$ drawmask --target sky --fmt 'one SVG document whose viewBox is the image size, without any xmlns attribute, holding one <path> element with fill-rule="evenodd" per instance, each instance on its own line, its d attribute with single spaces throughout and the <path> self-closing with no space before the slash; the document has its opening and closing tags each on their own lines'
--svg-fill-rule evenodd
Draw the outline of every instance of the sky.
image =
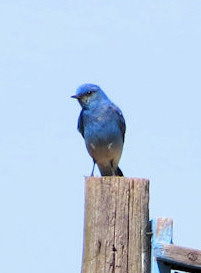
<svg viewBox="0 0 201 273">
<path fill-rule="evenodd" d="M 173 218 L 174 224 L 174 244 L 201 249 L 200 227 L 201 189 L 201 125 L 200 121 L 201 113 L 201 83 L 200 79 L 201 61 L 201 2 L 197 0 L 171 0 L 167 1 L 153 0 L 100 1 L 40 0 L 0 0 L 0 125 L 0 273 L 49 273 L 80 272 L 82 256 L 84 203 L 84 177 L 90 175 L 92 167 L 92 161 L 86 150 L 84 142 L 76 128 L 80 107 L 76 101 L 69 97 L 75 93 L 78 85 L 89 82 L 100 85 L 110 99 L 120 107 L 124 115 L 127 127 L 125 143 L 120 165 L 126 177 L 150 178 L 150 218 L 165 217 Z M 96 168 L 96 175 L 100 175 Z"/>
</svg>

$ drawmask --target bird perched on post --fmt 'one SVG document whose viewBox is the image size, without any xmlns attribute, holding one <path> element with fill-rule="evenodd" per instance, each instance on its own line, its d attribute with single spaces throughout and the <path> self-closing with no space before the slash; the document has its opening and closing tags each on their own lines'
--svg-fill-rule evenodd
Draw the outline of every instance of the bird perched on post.
<svg viewBox="0 0 201 273">
<path fill-rule="evenodd" d="M 124 118 L 120 109 L 110 100 L 99 86 L 94 84 L 82 84 L 77 90 L 76 94 L 71 97 L 77 99 L 80 104 L 82 108 L 78 121 L 78 130 L 82 135 L 85 141 L 86 147 L 89 153 L 93 160 L 93 167 L 92 171 L 91 176 L 93 176 L 95 164 L 97 164 L 99 169 L 102 176 L 124 176 L 118 165 L 121 155 L 123 147 L 125 131 L 126 127 Z"/>
</svg>

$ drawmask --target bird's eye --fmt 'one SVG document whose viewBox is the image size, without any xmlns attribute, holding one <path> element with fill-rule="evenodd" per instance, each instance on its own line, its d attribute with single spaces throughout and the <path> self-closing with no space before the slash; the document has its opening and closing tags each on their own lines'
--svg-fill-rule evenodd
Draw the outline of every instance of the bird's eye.
<svg viewBox="0 0 201 273">
<path fill-rule="evenodd" d="M 87 94 L 90 95 L 92 94 L 92 91 L 88 91 Z"/>
</svg>

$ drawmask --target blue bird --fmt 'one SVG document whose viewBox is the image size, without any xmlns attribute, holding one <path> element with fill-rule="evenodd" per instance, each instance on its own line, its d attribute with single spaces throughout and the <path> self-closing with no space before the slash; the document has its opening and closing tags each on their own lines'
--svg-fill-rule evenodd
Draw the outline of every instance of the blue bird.
<svg viewBox="0 0 201 273">
<path fill-rule="evenodd" d="M 88 83 L 80 86 L 77 90 L 76 94 L 71 97 L 77 99 L 80 104 L 82 108 L 78 121 L 78 130 L 82 135 L 85 141 L 86 147 L 89 153 L 93 160 L 93 167 L 92 171 L 91 176 L 93 176 L 95 164 L 97 164 L 99 169 L 102 176 L 123 176 L 122 172 L 118 166 L 122 151 L 124 142 L 125 131 L 126 127 L 124 118 L 120 109 L 112 102 L 110 100 L 103 91 L 98 85 Z"/>
</svg>

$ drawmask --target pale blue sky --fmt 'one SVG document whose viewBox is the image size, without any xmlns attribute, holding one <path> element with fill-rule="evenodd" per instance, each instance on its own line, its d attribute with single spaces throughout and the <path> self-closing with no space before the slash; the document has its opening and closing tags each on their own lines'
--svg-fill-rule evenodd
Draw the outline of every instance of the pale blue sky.
<svg viewBox="0 0 201 273">
<path fill-rule="evenodd" d="M 200 220 L 201 196 L 201 125 L 200 121 L 201 113 L 201 1 L 196 0 L 142 1 L 129 1 L 110 0 L 92 1 L 46 0 L 42 1 L 0 0 L 0 122 L 1 126 L 0 147 L 0 273 L 50 273 L 79 272 L 81 268 L 83 227 L 84 189 L 84 176 L 91 173 L 92 162 L 86 151 L 83 140 L 76 129 L 80 106 L 70 98 L 80 84 L 88 82 L 99 84 L 113 101 L 122 109 L 127 123 L 126 140 L 120 166 L 127 177 L 142 177 L 149 178 L 151 182 L 150 194 L 150 214 L 152 218 L 162 216 L 174 218 L 174 243 L 201 249 Z"/>
</svg>

